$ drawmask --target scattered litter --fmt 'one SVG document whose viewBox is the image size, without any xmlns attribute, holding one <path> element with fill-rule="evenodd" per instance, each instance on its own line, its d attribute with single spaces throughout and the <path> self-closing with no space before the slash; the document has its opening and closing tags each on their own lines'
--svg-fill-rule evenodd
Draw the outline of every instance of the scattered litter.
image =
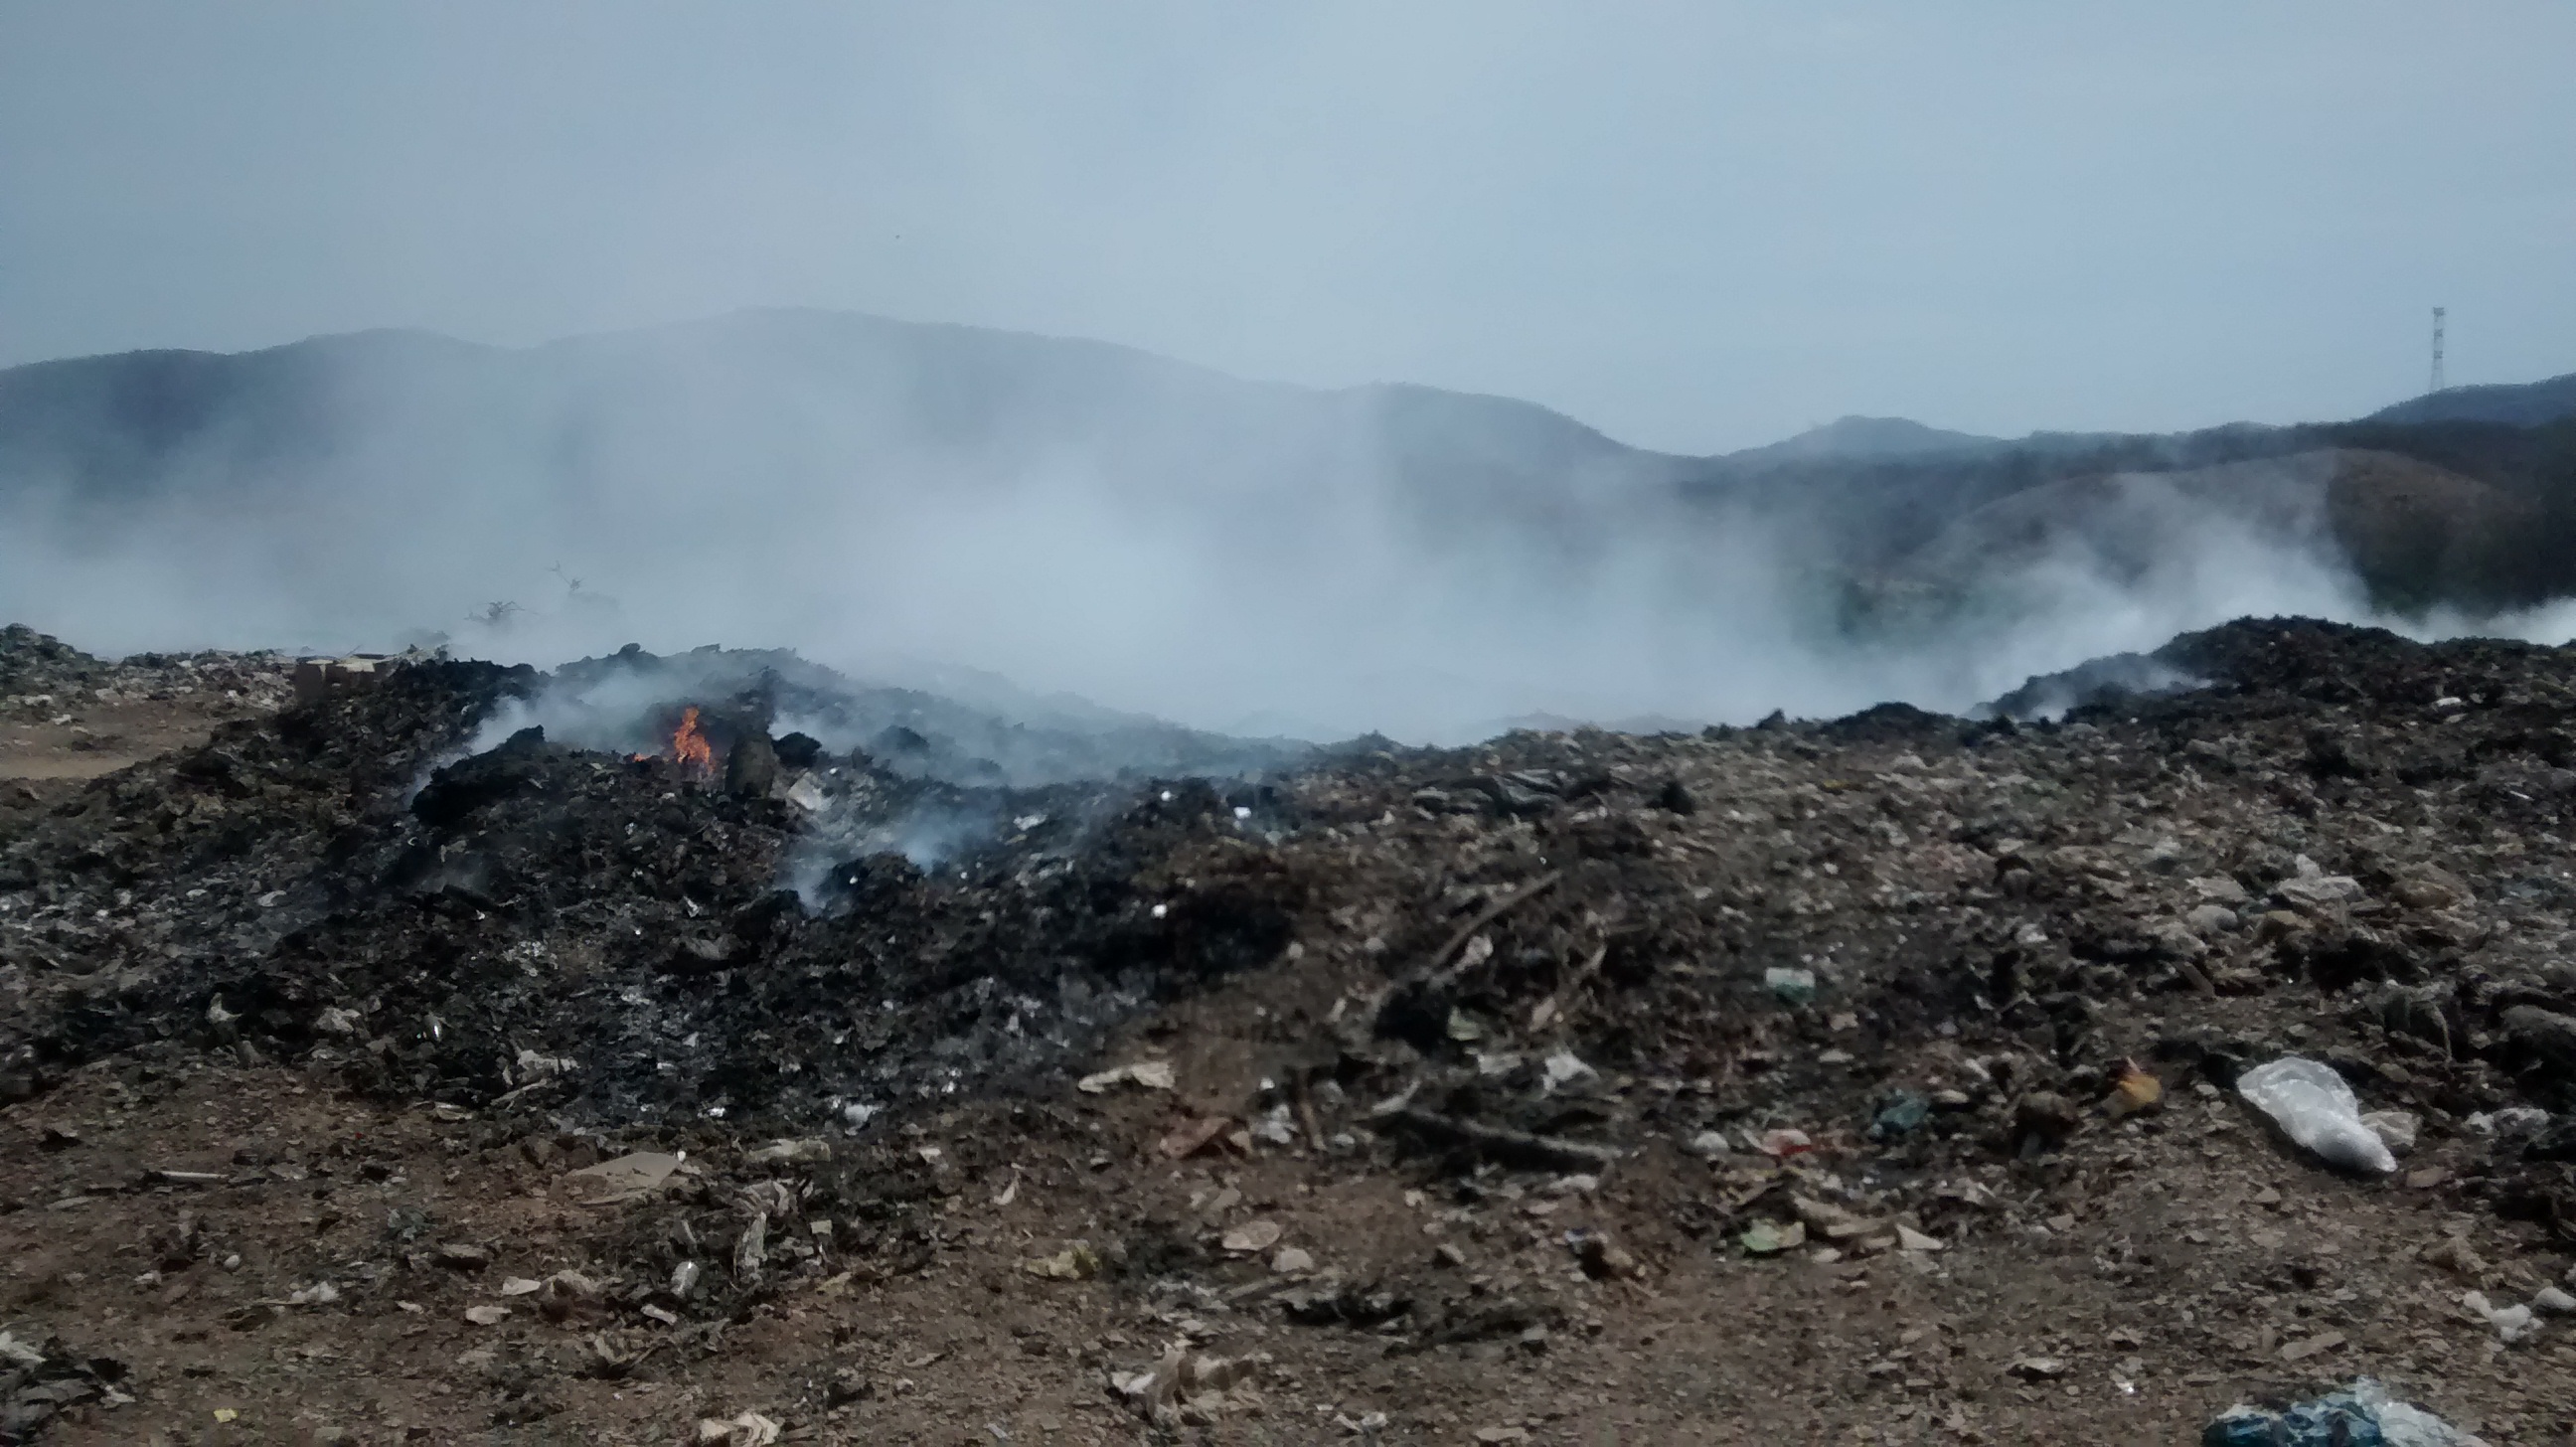
<svg viewBox="0 0 2576 1447">
<path fill-rule="evenodd" d="M 1930 1113 L 1930 1102 L 1924 1095 L 1908 1091 L 1899 1091 L 1889 1096 L 1874 1115 L 1868 1133 L 1871 1139 L 1887 1139 L 1907 1135 L 1925 1123 Z"/>
<path fill-rule="evenodd" d="M 2550 1112 L 2536 1107 L 2516 1106 L 2489 1112 L 2476 1112 L 2463 1118 L 2462 1124 L 2473 1133 L 2485 1136 L 2508 1138 L 2537 1134 L 2549 1124 Z"/>
<path fill-rule="evenodd" d="M 1783 1128 L 1767 1131 L 1753 1138 L 1756 1148 L 1764 1154 L 1777 1158 L 1785 1158 L 1806 1152 L 1814 1148 L 1810 1138 L 1804 1131 Z"/>
<path fill-rule="evenodd" d="M 1214 1147 L 1224 1140 L 1234 1122 L 1231 1117 L 1213 1116 L 1189 1121 L 1167 1133 L 1157 1141 L 1157 1151 L 1167 1158 L 1177 1160 L 1191 1157 Z"/>
<path fill-rule="evenodd" d="M 1260 1404 L 1249 1383 L 1269 1359 L 1262 1354 L 1230 1359 L 1191 1354 L 1182 1342 L 1171 1345 L 1153 1368 L 1138 1372 L 1112 1372 L 1111 1388 L 1145 1419 L 1160 1427 L 1203 1426 Z"/>
<path fill-rule="evenodd" d="M 2246 1405 L 2232 1407 L 2208 1424 L 2201 1439 L 2203 1447 L 2383 1447 L 2486 1447 L 2484 1440 L 2460 1431 L 2423 1409 L 2391 1399 L 2379 1382 L 2362 1376 L 2349 1387 L 2274 1413 Z"/>
<path fill-rule="evenodd" d="M 1781 1002 L 1792 1005 L 1801 1005 L 1811 1002 L 1817 993 L 1817 981 L 1815 973 L 1809 969 L 1774 966 L 1766 969 L 1764 975 L 1764 985 Z"/>
<path fill-rule="evenodd" d="M 2123 1060 L 2106 1104 L 2113 1116 L 2123 1116 L 2154 1108 L 2161 1103 L 2164 1093 L 2163 1082 L 2131 1060 Z"/>
<path fill-rule="evenodd" d="M 1249 1130 L 1254 1139 L 1271 1145 L 1283 1147 L 1293 1145 L 1297 1136 L 1297 1128 L 1291 1108 L 1283 1102 L 1250 1123 Z"/>
<path fill-rule="evenodd" d="M 746 1411 L 732 1420 L 702 1419 L 697 1424 L 696 1441 L 703 1447 L 769 1447 L 780 1440 L 782 1429 L 779 1423 L 756 1412 Z"/>
<path fill-rule="evenodd" d="M 1099 1257 L 1086 1243 L 1075 1242 L 1053 1256 L 1029 1259 L 1023 1266 L 1030 1274 L 1050 1279 L 1069 1280 L 1087 1280 L 1097 1275 L 1101 1264 Z"/>
<path fill-rule="evenodd" d="M 1596 1070 L 1569 1051 L 1559 1050 L 1548 1055 L 1543 1062 L 1543 1090 L 1550 1092 L 1576 1080 L 1598 1075 Z"/>
<path fill-rule="evenodd" d="M 567 1173 L 565 1180 L 579 1194 L 578 1203 L 587 1206 L 604 1206 L 640 1199 L 662 1186 L 681 1165 L 680 1155 L 657 1152 L 639 1152 L 618 1157 Z"/>
<path fill-rule="evenodd" d="M 757 1166 L 781 1164 L 812 1164 L 828 1162 L 833 1154 L 830 1144 L 821 1138 L 779 1139 L 748 1152 L 745 1157 L 746 1164 Z"/>
<path fill-rule="evenodd" d="M 2462 1296 L 2461 1303 L 2470 1313 L 2486 1322 L 2496 1333 L 2502 1343 L 2510 1345 L 2531 1334 L 2536 1328 L 2533 1310 L 2529 1305 L 2493 1306 L 2483 1292 L 2472 1290 Z"/>
<path fill-rule="evenodd" d="M 1773 1255 L 1802 1246 L 1806 1240 L 1806 1225 L 1802 1222 L 1779 1223 L 1762 1219 L 1755 1222 L 1739 1235 L 1739 1242 L 1749 1254 L 1760 1256 Z"/>
<path fill-rule="evenodd" d="M 1157 1090 L 1171 1090 L 1177 1086 L 1173 1066 L 1167 1061 L 1142 1061 L 1086 1076 L 1077 1081 L 1077 1088 L 1087 1094 L 1101 1094 L 1123 1083 L 1131 1083 L 1142 1088 Z"/>
<path fill-rule="evenodd" d="M 2236 1084 L 2241 1096 L 2274 1120 L 2292 1140 L 2331 1165 L 2351 1171 L 2394 1172 L 2397 1164 L 2386 1143 L 2361 1119 L 2357 1100 L 2348 1084 L 2330 1066 L 2298 1056 L 2286 1056 L 2244 1073 Z"/>
</svg>

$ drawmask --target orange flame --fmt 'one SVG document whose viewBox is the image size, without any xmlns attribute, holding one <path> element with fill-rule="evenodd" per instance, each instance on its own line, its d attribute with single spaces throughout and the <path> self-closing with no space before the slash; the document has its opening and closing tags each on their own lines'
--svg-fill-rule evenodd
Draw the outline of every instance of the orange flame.
<svg viewBox="0 0 2576 1447">
<path fill-rule="evenodd" d="M 670 749 L 673 760 L 686 772 L 708 775 L 713 774 L 714 756 L 710 742 L 698 726 L 699 708 L 687 705 L 672 738 Z"/>
</svg>

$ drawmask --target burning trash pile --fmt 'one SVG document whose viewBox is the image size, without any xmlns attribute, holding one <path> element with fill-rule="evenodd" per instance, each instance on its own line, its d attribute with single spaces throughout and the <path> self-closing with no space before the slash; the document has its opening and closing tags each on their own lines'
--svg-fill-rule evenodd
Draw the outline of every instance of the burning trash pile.
<svg viewBox="0 0 2576 1447">
<path fill-rule="evenodd" d="M 2195 690 L 2093 696 L 2061 719 L 1958 721 L 1891 705 L 1842 720 L 1677 734 L 1518 733 L 1461 751 L 1361 743 L 1310 754 L 1167 733 L 1153 745 L 1209 771 L 1120 772 L 1104 735 L 981 723 L 935 732 L 965 707 L 853 686 L 776 654 L 615 655 L 554 672 L 427 659 L 114 776 L 0 836 L 0 964 L 14 1001 L 0 1038 L 0 1095 L 39 1100 L 85 1062 L 116 1057 L 281 1063 L 375 1099 L 526 1122 L 659 1186 L 597 1249 L 620 1309 L 710 1324 L 851 1271 L 910 1272 L 945 1248 L 949 1212 L 1013 1207 L 1025 1154 L 1054 1149 L 1127 1189 L 1205 1171 L 1189 1212 L 1024 1251 L 1031 1282 L 1119 1281 L 1201 1341 L 1225 1313 L 1422 1352 L 1500 1341 L 1535 1354 L 1581 1318 L 1585 1291 L 1651 1283 L 1681 1259 L 1937 1273 L 1960 1254 L 2066 1240 L 2098 1194 L 2181 1189 L 2133 1179 L 2141 1153 L 2165 1140 L 2248 1141 L 2322 1191 L 2404 1191 L 2484 1225 L 2457 1291 L 2544 1296 L 2576 1247 L 2576 885 L 2560 844 L 2576 806 L 2576 654 L 2504 643 L 2418 644 L 2327 624 L 2245 622 L 2178 640 L 2157 661 Z M 1234 1177 L 1282 1155 L 1401 1177 L 1458 1234 L 1400 1267 L 1343 1270 L 1249 1202 Z M 1151 1423 L 1262 1410 L 1291 1380 L 1227 1376 L 1243 1352 L 1137 1345 L 1107 1399 Z M 2374 1308 L 2347 1291 L 2260 1344 L 2268 1360 L 2328 1362 Z M 2160 1342 L 2181 1357 L 2241 1351 L 2229 1311 L 2159 1318 Z M 1657 1182 L 1647 1239 L 1600 1230 L 1588 1205 L 1629 1177 Z M 2094 1347 L 2042 1342 L 1996 1370 L 2047 1391 Z M 1507 1294 L 1464 1264 L 1517 1241 L 1537 1284 Z M 1012 1136 L 933 1134 L 964 1109 L 1009 1109 Z M 2099 1365 L 2129 1383 L 2140 1348 L 2113 1345 Z M 2310 1261 L 2265 1290 L 2329 1279 Z M 1868 1377 L 1910 1384 L 1915 1356 Z M 2215 1263 L 2193 1291 L 2235 1289 Z"/>
<path fill-rule="evenodd" d="M 2103 1098 L 2130 1054 L 2232 1085 L 2273 1018 L 2324 1019 L 2403 1075 L 2329 1055 L 2376 1103 L 2453 1112 L 2576 1108 L 2576 977 L 2552 949 L 2576 884 L 2497 832 L 2550 829 L 2576 798 L 2564 654 L 2504 644 L 2416 645 L 2329 626 L 2239 624 L 2174 646 L 2210 689 L 2099 706 L 2059 724 L 1961 724 L 1893 706 L 1834 723 L 1657 737 L 1521 733 L 1466 752 L 1350 749 L 1236 781 L 1101 779 L 1020 788 L 952 782 L 777 723 L 848 733 L 856 691 L 775 655 L 690 654 L 684 694 L 661 691 L 636 653 L 542 674 L 430 659 L 107 779 L 0 844 L 0 951 L 17 989 L 0 1086 L 23 1099 L 83 1059 L 156 1041 L 329 1067 L 369 1090 L 470 1104 L 519 1095 L 597 1122 L 748 1116 L 803 1130 L 1067 1068 L 1135 1010 L 1289 958 L 1344 991 L 1287 1091 L 1302 1110 L 1328 1085 L 1375 1134 L 1438 1149 L 1579 1166 L 1653 1132 L 1769 1155 L 1772 1129 L 1818 1133 L 1817 1101 L 1894 1144 L 1974 1138 L 2010 1151 L 2072 1130 L 2033 1101 Z M 2525 1208 L 2576 1226 L 2555 1124 L 2526 1151 Z M 2092 1021 L 2112 998 L 2164 1002 L 2173 1028 L 2120 1049 Z M 1928 1076 L 1879 1087 L 1847 1062 L 1922 1049 Z M 615 727 L 561 701 L 568 680 L 598 697 L 630 681 Z"/>
<path fill-rule="evenodd" d="M 1287 928 L 1258 869 L 1212 859 L 1203 902 L 1169 913 L 1141 898 L 1134 869 L 1242 838 L 1233 806 L 1206 782 L 1143 792 L 1093 784 L 1010 790 L 897 773 L 860 751 L 832 755 L 811 735 L 767 732 L 781 695 L 808 705 L 767 666 L 742 670 L 708 703 L 654 703 L 627 722 L 656 745 L 612 752 L 567 747 L 532 723 L 471 754 L 478 728 L 543 708 L 548 680 L 526 669 L 426 660 L 259 724 L 228 725 L 206 746 L 109 779 L 9 843 L 0 863 L 0 940 L 36 1008 L 13 1023 L 0 1089 L 22 1098 L 83 1057 L 171 1037 L 255 1057 L 324 1064 L 369 1089 L 474 1103 L 522 1090 L 605 1121 L 749 1114 L 834 1122 L 1078 1052 L 1103 1026 L 1168 989 L 1160 975 L 1185 949 L 1246 954 Z M 898 852 L 861 853 L 810 867 L 809 899 L 790 890 L 800 839 L 917 836 L 926 820 L 950 823 L 932 874 Z"/>
</svg>

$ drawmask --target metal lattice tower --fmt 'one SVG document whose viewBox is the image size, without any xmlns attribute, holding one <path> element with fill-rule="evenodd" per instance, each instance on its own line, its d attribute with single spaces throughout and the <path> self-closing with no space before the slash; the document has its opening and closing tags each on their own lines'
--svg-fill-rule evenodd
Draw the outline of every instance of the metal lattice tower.
<svg viewBox="0 0 2576 1447">
<path fill-rule="evenodd" d="M 2432 311 L 2433 323 L 2428 394 L 2445 390 L 2444 348 L 2446 308 L 2436 306 Z"/>
</svg>

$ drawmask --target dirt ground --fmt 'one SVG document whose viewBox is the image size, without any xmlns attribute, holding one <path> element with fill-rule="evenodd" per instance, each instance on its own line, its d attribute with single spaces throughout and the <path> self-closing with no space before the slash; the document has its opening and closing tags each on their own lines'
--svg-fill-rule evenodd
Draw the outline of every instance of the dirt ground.
<svg viewBox="0 0 2576 1447">
<path fill-rule="evenodd" d="M 74 928 L 76 851 L 25 888 L 5 1005 L 47 1061 L 0 1112 L 0 1353 L 16 1343 L 28 1440 L 76 1444 L 871 1442 L 2187 1443 L 2233 1402 L 2284 1403 L 2365 1374 L 2497 1445 L 2576 1442 L 2576 1328 L 2552 1318 L 2510 1345 L 2461 1296 L 2529 1302 L 2576 1263 L 2539 1146 L 2519 1155 L 2490 1120 L 2551 1080 L 2497 1013 L 2551 1002 L 2564 922 L 2497 881 L 2547 875 L 2565 854 L 2548 821 L 2494 815 L 2475 788 L 2540 789 L 2524 775 L 2386 785 L 2425 821 L 2336 790 L 2370 774 L 2252 696 L 2197 771 L 2122 772 L 2159 725 L 2057 737 L 1989 763 L 1862 727 L 1699 742 L 1581 741 L 1643 803 L 1557 807 L 1564 827 L 1459 811 L 1442 770 L 1397 759 L 1311 785 L 1282 844 L 1191 843 L 1152 866 L 1205 893 L 1217 867 L 1306 847 L 1354 863 L 1296 911 L 1288 947 L 1127 1011 L 1051 1067 L 904 1089 L 879 1114 L 816 1130 L 795 1092 L 622 1118 L 549 1076 L 544 1051 L 607 1054 L 607 1043 L 525 1033 L 516 1073 L 471 1090 L 388 1088 L 325 1035 L 257 1034 L 203 992 L 173 996 L 139 972 L 118 986 L 144 1023 L 85 1053 L 105 963 L 160 947 Z M 2203 862 L 2159 862 L 2230 830 L 2259 840 L 2368 815 L 2458 866 L 2482 903 L 2195 926 L 2208 940 L 2155 936 Z M 2252 1047 L 2307 1049 L 2362 1077 L 2370 1105 L 2419 1115 L 2422 1139 L 2385 1178 L 2333 1172 L 2268 1129 L 2226 1086 Z M 1712 1028 L 1683 1018 L 1716 985 L 1671 960 L 1631 977 L 1693 890 L 1754 970 L 1810 958 L 1827 994 Z M 68 771 L 93 754 L 51 716 L 1 729 L 20 839 L 88 807 Z M 2365 947 L 2462 980 L 2456 1041 L 2381 1027 L 2380 983 L 2318 989 Z M 186 696 L 79 710 L 80 725 L 128 753 L 195 749 L 243 703 Z M 1957 789 L 2045 775 L 2063 758 L 2068 795 L 2044 807 L 2057 852 L 1983 828 Z M 2065 975 L 2009 1009 L 1922 996 L 1907 964 Z M 1403 982 L 1459 977 L 1473 955 L 1497 982 L 1444 997 L 1427 1040 L 1404 1044 Z M 637 1152 L 680 1157 L 664 1180 L 616 1200 L 592 1168 Z M 270 873 L 243 886 L 225 921 L 292 913 L 295 885 Z M 864 1079 L 872 1045 L 797 1046 L 806 1074 Z M 2097 1105 L 2122 1068 L 2151 1072 L 2162 1096 L 2131 1114 Z M 1626 870 L 1635 918 L 1578 878 L 1577 857 Z M 1404 1145 L 1423 1119 L 1491 1122 L 1474 1141 Z M 2078 944 L 2052 957 L 1966 942 L 2029 939 L 2024 919 Z M 2402 851 L 2367 888 L 2395 900 L 2425 881 Z M 721 1013 L 672 1023 L 664 1078 Z M 603 964 L 563 988 L 644 998 Z M 1431 873 L 1400 891 L 1370 873 L 1399 857 Z M 1872 1124 L 1900 1090 L 1925 1124 Z M 2287 775 L 2241 752 L 2281 736 Z M 311 951 L 314 934 L 280 925 L 275 952 Z M 458 920 L 500 904 L 433 900 Z"/>
<path fill-rule="evenodd" d="M 1106 1388 L 1108 1373 L 1149 1367 L 1171 1340 L 1262 1361 L 1243 1401 L 1188 1438 L 1230 1442 L 1398 1441 L 1677 1442 L 2184 1442 L 2231 1402 L 2299 1393 L 2321 1375 L 2377 1372 L 2495 1442 L 2564 1441 L 2576 1343 L 2507 1350 L 2456 1307 L 2457 1277 L 2418 1258 L 2452 1230 L 2494 1255 L 2493 1224 L 2453 1211 L 2440 1190 L 2360 1184 L 2290 1159 L 2225 1100 L 2199 1098 L 2067 1155 L 2049 1184 L 2008 1182 L 1993 1231 L 1943 1248 L 1838 1261 L 1725 1259 L 1674 1229 L 1671 1209 L 1729 1175 L 1674 1151 L 1623 1164 L 1591 1191 L 1490 1172 L 1476 1184 L 1298 1151 L 1175 1165 L 1153 1149 L 1176 1110 L 1146 1098 L 960 1108 L 906 1143 L 941 1152 L 920 1247 L 891 1265 L 821 1250 L 795 1283 L 736 1319 L 658 1337 L 585 1302 L 555 1320 L 502 1284 L 602 1267 L 627 1207 L 580 1206 L 544 1124 L 382 1110 L 286 1070 L 189 1064 L 97 1068 L 7 1120 L 0 1242 L 8 1315 L 22 1339 L 58 1333 L 118 1359 L 139 1400 L 76 1410 L 51 1439 L 67 1444 L 328 1441 L 679 1442 L 702 1420 L 760 1411 L 795 1441 L 1135 1443 L 1151 1434 Z M 1348 1327 L 1292 1325 L 1268 1310 L 1285 1280 L 1257 1258 L 1228 1259 L 1223 1230 L 1269 1219 L 1324 1272 L 1432 1300 L 1459 1340 L 1430 1348 Z M 1227 1016 L 1246 1020 L 1258 985 L 1191 1012 L 1181 1064 L 1211 1107 L 1252 1083 L 1225 1073 Z M 1635 1275 L 1593 1279 L 1565 1244 L 1567 1231 L 1604 1232 L 1636 1257 Z M 1078 1239 L 1113 1257 L 1092 1280 L 1049 1280 L 1026 1269 Z M 1199 1262 L 1189 1294 L 1161 1294 L 1135 1279 L 1149 1256 Z M 463 1271 L 435 1263 L 437 1246 L 487 1246 L 490 1260 Z M 284 1305 L 319 1281 L 338 1282 L 337 1302 Z M 517 1303 L 508 1319 L 476 1326 L 467 1308 Z M 599 1340 L 634 1364 L 603 1369 Z"/>
</svg>

